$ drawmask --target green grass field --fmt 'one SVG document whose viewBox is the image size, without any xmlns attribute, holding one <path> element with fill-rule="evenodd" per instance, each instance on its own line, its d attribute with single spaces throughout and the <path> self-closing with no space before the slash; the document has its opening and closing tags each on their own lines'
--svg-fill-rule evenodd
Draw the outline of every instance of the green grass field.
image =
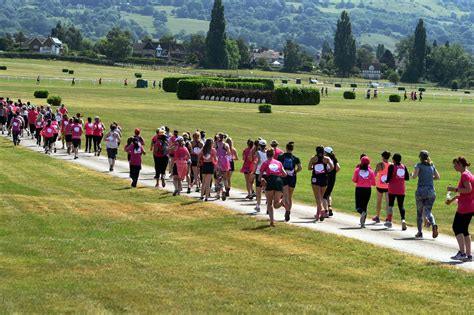
<svg viewBox="0 0 474 315">
<path fill-rule="evenodd" d="M 429 150 L 442 178 L 436 185 L 438 199 L 435 204 L 434 212 L 442 233 L 452 234 L 450 228 L 455 208 L 444 206 L 445 188 L 448 184 L 456 184 L 460 176 L 452 169 L 451 160 L 458 155 L 464 155 L 470 160 L 474 160 L 474 149 L 471 144 L 474 131 L 474 100 L 460 92 L 436 91 L 432 92 L 428 88 L 423 102 L 388 103 L 387 96 L 395 91 L 381 89 L 379 100 L 364 100 L 365 87 L 358 89 L 358 99 L 353 101 L 343 100 L 341 93 L 346 89 L 337 90 L 330 88 L 329 98 L 324 97 L 319 106 L 273 106 L 273 114 L 257 114 L 257 105 L 202 101 L 178 101 L 175 94 L 149 89 L 122 88 L 119 82 L 98 87 L 86 81 L 71 88 L 69 81 L 46 81 L 40 84 L 54 95 L 60 95 L 72 113 L 81 112 L 85 117 L 100 115 L 106 124 L 117 120 L 124 129 L 124 136 L 131 135 L 133 128 L 142 127 L 144 137 L 149 141 L 157 127 L 167 125 L 173 129 L 193 131 L 198 128 L 206 130 L 209 135 L 221 131 L 228 133 L 233 139 L 240 155 L 247 139 L 261 136 L 267 140 L 277 139 L 283 145 L 289 141 L 296 141 L 295 154 L 301 158 L 304 169 L 316 145 L 333 146 L 342 168 L 336 183 L 333 206 L 341 211 L 354 212 L 354 189 L 350 179 L 361 152 L 368 154 L 375 163 L 384 149 L 401 153 L 405 163 L 411 171 L 417 160 L 418 152 L 422 149 Z M 113 68 L 44 61 L 4 60 L 0 62 L 9 66 L 8 74 L 15 75 L 18 67 L 18 73 L 24 74 L 29 70 L 33 75 L 41 71 L 47 76 L 49 70 L 52 77 L 62 67 L 78 69 L 78 74 L 93 78 L 98 76 L 125 77 L 137 70 L 131 69 Z M 0 79 L 0 95 L 32 101 L 37 104 L 43 104 L 44 100 L 33 100 L 33 90 L 38 89 L 33 80 L 12 80 Z M 304 170 L 299 177 L 295 197 L 299 202 L 314 204 L 310 183 L 310 172 Z M 411 180 L 408 184 L 406 202 L 407 220 L 410 225 L 415 224 L 416 212 L 414 200 L 415 182 Z M 145 78 L 160 78 L 170 74 L 165 72 L 143 71 Z M 233 185 L 244 188 L 243 175 L 236 171 Z M 149 154 L 145 159 L 145 164 L 152 165 L 152 159 Z M 369 207 L 372 216 L 375 206 L 372 199 Z"/>
<path fill-rule="evenodd" d="M 0 300 L 0 313 L 270 313 L 300 313 L 307 312 L 330 313 L 430 313 L 469 313 L 474 306 L 472 295 L 474 276 L 469 273 L 349 239 L 284 225 L 268 230 L 263 222 L 231 212 L 215 205 L 200 203 L 149 188 L 128 190 L 128 182 L 45 156 L 20 147 L 14 148 L 8 140 L 0 139 Z"/>
</svg>

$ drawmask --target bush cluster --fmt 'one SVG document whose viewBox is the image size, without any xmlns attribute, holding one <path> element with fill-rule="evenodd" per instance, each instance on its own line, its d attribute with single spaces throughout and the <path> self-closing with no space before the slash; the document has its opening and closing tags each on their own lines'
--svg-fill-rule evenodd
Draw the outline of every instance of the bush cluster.
<svg viewBox="0 0 474 315">
<path fill-rule="evenodd" d="M 336 82 L 335 87 L 340 88 L 342 87 L 341 84 L 337 83 Z"/>
<path fill-rule="evenodd" d="M 226 82 L 226 88 L 248 89 L 274 90 L 274 81 L 270 79 L 236 78 L 210 77 L 186 76 L 181 77 L 168 77 L 164 78 L 162 82 L 163 90 L 166 92 L 177 92 L 178 82 L 181 80 L 204 80 L 209 81 L 209 80 Z"/>
<path fill-rule="evenodd" d="M 426 90 L 426 88 L 422 87 L 417 90 L 420 92 L 425 92 Z"/>
<path fill-rule="evenodd" d="M 453 80 L 451 84 L 451 89 L 455 91 L 457 91 L 459 87 L 459 82 L 457 80 Z"/>
<path fill-rule="evenodd" d="M 40 98 L 44 99 L 48 98 L 49 94 L 49 91 L 45 90 L 38 90 L 34 92 L 34 97 L 36 98 Z"/>
<path fill-rule="evenodd" d="M 247 83 L 259 83 L 264 85 L 264 90 L 274 90 L 274 81 L 270 79 L 249 78 L 248 78 L 225 78 L 224 81 L 227 82 Z"/>
<path fill-rule="evenodd" d="M 258 108 L 260 113 L 270 113 L 272 112 L 271 105 L 269 104 L 262 104 L 261 106 L 260 104 Z"/>
<path fill-rule="evenodd" d="M 63 74 L 64 73 L 68 73 L 69 71 L 69 69 L 64 69 L 66 68 L 62 69 Z"/>
<path fill-rule="evenodd" d="M 70 74 L 74 74 L 74 70 L 69 70 L 68 73 Z"/>
<path fill-rule="evenodd" d="M 401 91 L 405 91 L 406 90 L 405 87 L 398 87 L 398 90 Z"/>
<path fill-rule="evenodd" d="M 0 66 L 0 70 L 7 70 L 7 66 Z"/>
<path fill-rule="evenodd" d="M 134 76 L 135 74 L 135 78 L 142 78 L 142 73 L 135 73 Z"/>
<path fill-rule="evenodd" d="M 357 84 L 353 83 L 354 84 L 350 84 L 350 87 L 355 88 L 357 88 Z"/>
<path fill-rule="evenodd" d="M 162 87 L 165 92 L 177 92 L 177 87 L 179 79 L 180 80 L 195 79 L 199 77 L 189 77 L 183 76 L 181 77 L 165 77 L 162 81 Z"/>
<path fill-rule="evenodd" d="M 344 99 L 356 99 L 356 93 L 351 91 L 345 91 L 343 94 Z"/>
<path fill-rule="evenodd" d="M 247 82 L 227 82 L 223 80 L 206 79 L 198 78 L 192 79 L 182 79 L 178 81 L 177 90 L 177 95 L 179 99 L 197 99 L 199 96 L 201 88 L 211 87 L 228 89 L 249 90 L 265 90 L 265 86 L 263 83 Z"/>
<path fill-rule="evenodd" d="M 51 96 L 47 98 L 47 103 L 53 106 L 60 106 L 62 102 L 62 98 L 59 96 Z"/>
<path fill-rule="evenodd" d="M 401 99 L 400 95 L 396 94 L 393 94 L 389 96 L 389 102 L 400 102 L 401 100 Z"/>
<path fill-rule="evenodd" d="M 283 87 L 280 87 L 274 90 L 273 104 L 290 105 L 318 105 L 320 102 L 320 93 L 319 89 L 309 88 Z"/>
<path fill-rule="evenodd" d="M 274 92 L 267 90 L 247 90 L 235 89 L 223 88 L 209 87 L 205 87 L 200 89 L 199 95 L 200 97 L 205 96 L 210 96 L 232 98 L 232 97 L 237 98 L 245 98 L 265 100 L 268 103 L 272 103 L 273 96 Z"/>
</svg>

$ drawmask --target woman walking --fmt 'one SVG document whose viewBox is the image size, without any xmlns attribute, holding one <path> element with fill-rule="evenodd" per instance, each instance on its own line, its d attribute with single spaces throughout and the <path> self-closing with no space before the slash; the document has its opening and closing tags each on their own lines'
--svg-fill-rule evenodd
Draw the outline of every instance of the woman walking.
<svg viewBox="0 0 474 315">
<path fill-rule="evenodd" d="M 229 149 L 227 156 L 230 166 L 229 173 L 228 171 L 226 180 L 228 185 L 228 188 L 225 193 L 227 198 L 228 197 L 229 197 L 230 190 L 232 186 L 232 177 L 233 173 L 235 170 L 235 161 L 239 160 L 237 151 L 236 150 L 233 145 L 233 142 L 232 138 L 228 137 L 227 138 L 224 142 L 228 145 Z"/>
<path fill-rule="evenodd" d="M 254 156 L 253 151 L 254 143 L 252 139 L 247 139 L 247 148 L 244 149 L 242 154 L 243 160 L 243 165 L 240 172 L 244 174 L 247 192 L 247 196 L 244 198 L 252 200 L 254 195 L 253 184 L 253 179 L 254 165 L 255 167 L 254 160 Z"/>
<path fill-rule="evenodd" d="M 279 155 L 278 159 L 282 164 L 287 176 L 282 178 L 283 182 L 283 197 L 285 209 L 285 220 L 286 222 L 290 221 L 290 217 L 292 206 L 292 197 L 296 186 L 297 180 L 297 173 L 301 171 L 302 167 L 301 162 L 299 158 L 293 155 L 294 147 L 294 142 L 289 142 L 286 146 L 286 152 L 280 155 Z"/>
<path fill-rule="evenodd" d="M 203 148 L 199 155 L 198 162 L 198 166 L 202 169 L 203 179 L 201 193 L 201 200 L 205 198 L 206 202 L 210 196 L 211 186 L 211 182 L 214 171 L 215 166 L 217 163 L 217 154 L 214 148 L 214 140 L 210 138 L 206 140 Z"/>
<path fill-rule="evenodd" d="M 324 150 L 326 156 L 330 158 L 334 166 L 334 167 L 328 174 L 328 184 L 325 192 L 323 196 L 323 203 L 324 207 L 328 209 L 328 213 L 326 213 L 326 218 L 333 216 L 332 203 L 332 192 L 334 188 L 336 180 L 336 175 L 340 170 L 340 165 L 336 157 L 332 148 L 330 147 L 325 147 Z"/>
<path fill-rule="evenodd" d="M 375 175 L 373 171 L 370 167 L 370 159 L 366 156 L 361 158 L 359 166 L 355 170 L 353 175 L 352 180 L 356 185 L 355 192 L 355 204 L 356 210 L 360 215 L 360 224 L 361 228 L 364 228 L 367 215 L 367 207 L 371 197 L 371 193 L 372 187 L 376 185 L 375 179 Z"/>
<path fill-rule="evenodd" d="M 438 226 L 436 225 L 435 218 L 432 213 L 432 210 L 436 197 L 433 181 L 441 178 L 436 168 L 430 159 L 428 151 L 422 150 L 419 154 L 420 162 L 416 164 L 415 169 L 411 176 L 414 180 L 418 178 L 417 189 L 415 194 L 417 210 L 417 223 L 418 233 L 414 236 L 419 239 L 423 238 L 422 227 L 423 229 L 423 216 L 427 219 L 432 227 L 432 237 L 435 238 L 438 236 Z"/>
<path fill-rule="evenodd" d="M 180 195 L 182 190 L 182 181 L 186 178 L 188 169 L 188 165 L 187 163 L 190 158 L 189 150 L 185 146 L 185 142 L 183 137 L 179 136 L 176 140 L 177 145 L 174 150 L 173 169 L 173 181 L 175 189 L 173 195 L 173 196 Z"/>
<path fill-rule="evenodd" d="M 74 159 L 78 159 L 78 154 L 79 148 L 81 144 L 81 139 L 83 132 L 83 128 L 81 123 L 79 119 L 75 117 L 74 123 L 71 128 L 71 135 L 74 155 Z"/>
<path fill-rule="evenodd" d="M 91 153 L 92 145 L 94 130 L 94 123 L 92 123 L 92 118 L 90 117 L 87 118 L 87 122 L 85 125 L 85 132 L 86 142 L 85 149 L 85 153 Z"/>
<path fill-rule="evenodd" d="M 260 210 L 262 191 L 261 178 L 265 178 L 264 175 L 266 174 L 261 174 L 261 167 L 263 163 L 267 160 L 266 149 L 267 142 L 263 139 L 262 138 L 258 143 L 258 148 L 256 152 L 256 157 L 255 161 L 256 165 L 255 170 L 256 194 L 256 207 L 253 209 L 257 212 L 260 212 Z"/>
<path fill-rule="evenodd" d="M 406 166 L 401 163 L 402 157 L 399 153 L 395 153 L 392 158 L 393 164 L 389 166 L 386 181 L 388 184 L 389 202 L 387 220 L 384 225 L 389 228 L 392 227 L 393 211 L 393 207 L 396 198 L 401 218 L 402 229 L 404 232 L 407 228 L 405 218 L 405 210 L 404 206 L 405 192 L 405 182 L 409 180 L 409 174 Z"/>
<path fill-rule="evenodd" d="M 131 143 L 125 147 L 125 150 L 130 156 L 129 164 L 130 168 L 130 177 L 132 180 L 131 186 L 136 188 L 138 180 L 142 162 L 142 155 L 146 154 L 144 150 L 141 142 L 136 138 L 131 138 Z"/>
<path fill-rule="evenodd" d="M 216 141 L 215 145 L 216 149 L 218 162 L 216 170 L 216 181 L 217 199 L 220 199 L 222 196 L 222 200 L 225 201 L 228 193 L 230 190 L 229 184 L 227 180 L 230 169 L 230 163 L 228 157 L 230 150 L 228 145 L 224 141 L 225 137 L 223 133 L 219 133 L 216 137 Z M 223 190 L 225 187 L 225 191 Z"/>
<path fill-rule="evenodd" d="M 266 151 L 266 155 L 267 159 L 260 168 L 259 180 L 265 187 L 265 191 L 267 203 L 267 212 L 269 216 L 270 220 L 270 226 L 273 227 L 275 226 L 274 214 L 274 209 L 277 209 L 281 207 L 281 203 L 283 191 L 283 184 L 282 177 L 288 176 L 283 167 L 282 163 L 274 158 L 274 153 L 273 149 L 269 149 L 271 150 Z M 263 174 L 267 175 L 264 179 Z"/>
<path fill-rule="evenodd" d="M 52 126 L 51 125 L 51 121 L 49 118 L 46 123 L 41 132 L 41 136 L 43 137 L 44 148 L 45 150 L 45 154 L 50 154 L 51 149 L 52 145 L 52 141 L 54 136 L 54 131 Z"/>
<path fill-rule="evenodd" d="M 106 148 L 109 165 L 109 170 L 111 173 L 114 169 L 116 158 L 118 151 L 119 144 L 121 139 L 120 135 L 117 131 L 117 125 L 111 123 L 110 127 L 110 131 L 106 134 L 105 138 L 106 144 Z"/>
<path fill-rule="evenodd" d="M 324 147 L 320 145 L 316 147 L 316 154 L 310 160 L 308 164 L 308 170 L 312 171 L 312 176 L 311 180 L 313 193 L 316 201 L 317 211 L 315 217 L 316 221 L 318 220 L 323 221 L 328 210 L 323 204 L 323 197 L 327 187 L 328 183 L 328 174 L 334 167 L 334 166 L 330 158 L 324 155 Z"/>
<path fill-rule="evenodd" d="M 461 177 L 457 187 L 449 186 L 447 187 L 448 192 L 455 192 L 457 195 L 447 200 L 446 204 L 450 204 L 457 199 L 457 211 L 455 215 L 452 227 L 459 246 L 459 250 L 457 254 L 451 257 L 452 260 L 472 261 L 471 242 L 471 237 L 469 233 L 469 227 L 472 217 L 474 214 L 474 175 L 467 169 L 471 164 L 463 157 L 459 157 L 453 160 L 453 167 L 457 172 L 461 173 Z"/>
<path fill-rule="evenodd" d="M 371 219 L 376 223 L 380 223 L 380 218 L 383 199 L 385 199 L 386 211 L 388 214 L 388 206 L 389 202 L 388 197 L 388 184 L 386 181 L 387 177 L 388 169 L 391 164 L 389 161 L 391 154 L 389 151 L 384 151 L 381 153 L 382 161 L 377 164 L 374 173 L 375 173 L 376 179 L 377 200 L 376 201 L 376 216 Z"/>
<path fill-rule="evenodd" d="M 200 138 L 200 134 L 199 131 L 195 131 L 193 135 L 193 139 L 191 142 L 191 147 L 192 149 L 190 153 L 191 155 L 191 170 L 192 184 L 196 186 L 196 192 L 199 192 L 201 187 L 201 180 L 200 171 L 198 165 L 199 155 L 201 152 L 204 145 L 203 144 Z"/>
<path fill-rule="evenodd" d="M 156 183 L 155 187 L 159 187 L 161 178 L 161 183 L 162 187 L 166 187 L 165 177 L 166 173 L 166 169 L 168 165 L 168 143 L 166 135 L 165 130 L 160 128 L 156 130 L 156 135 L 152 138 L 150 151 L 154 151 L 153 152 L 155 171 L 155 177 Z"/>
<path fill-rule="evenodd" d="M 103 137 L 103 133 L 105 129 L 105 127 L 98 116 L 96 116 L 94 120 L 93 135 L 94 151 L 94 155 L 96 156 L 100 156 L 101 150 L 101 142 Z"/>
</svg>

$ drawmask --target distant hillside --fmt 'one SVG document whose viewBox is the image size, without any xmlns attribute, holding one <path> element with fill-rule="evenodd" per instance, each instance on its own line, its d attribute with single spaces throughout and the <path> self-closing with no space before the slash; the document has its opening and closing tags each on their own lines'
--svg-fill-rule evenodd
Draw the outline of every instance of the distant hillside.
<svg viewBox="0 0 474 315">
<path fill-rule="evenodd" d="M 373 45 L 381 43 L 391 49 L 400 38 L 413 33 L 418 18 L 423 18 L 426 24 L 429 40 L 437 40 L 440 44 L 447 41 L 460 43 L 474 54 L 474 9 L 473 0 L 297 0 L 290 1 L 280 0 L 224 0 L 229 35 L 233 37 L 241 37 L 259 46 L 281 48 L 285 38 L 292 37 L 309 50 L 314 51 L 320 49 L 324 40 L 332 41 L 336 21 L 342 10 L 349 10 L 353 26 L 353 30 L 360 44 L 367 43 Z M 181 39 L 191 33 L 203 32 L 207 31 L 212 0 L 25 0 L 0 0 L 0 32 L 15 32 L 22 30 L 29 35 L 47 34 L 57 21 L 70 22 L 79 27 L 85 36 L 94 39 L 104 36 L 112 26 L 117 25 L 131 29 L 136 38 L 140 38 L 147 34 L 157 38 L 169 32 Z"/>
</svg>

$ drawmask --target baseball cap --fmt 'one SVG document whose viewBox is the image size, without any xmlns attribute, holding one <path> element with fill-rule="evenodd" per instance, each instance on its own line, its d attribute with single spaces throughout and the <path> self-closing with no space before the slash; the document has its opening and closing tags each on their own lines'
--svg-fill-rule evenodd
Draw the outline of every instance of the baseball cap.
<svg viewBox="0 0 474 315">
<path fill-rule="evenodd" d="M 264 146 L 268 145 L 267 144 L 267 143 L 264 139 L 260 139 L 262 140 L 259 140 L 259 145 Z"/>
<path fill-rule="evenodd" d="M 139 135 L 141 131 L 139 128 L 136 128 L 134 131 L 135 135 Z"/>
<path fill-rule="evenodd" d="M 324 151 L 329 154 L 333 153 L 333 151 L 332 147 L 326 147 L 325 146 Z"/>
<path fill-rule="evenodd" d="M 369 165 L 370 164 L 370 160 L 369 157 L 365 156 L 363 157 L 362 157 L 360 161 L 361 163 L 361 164 L 365 165 Z"/>
</svg>

